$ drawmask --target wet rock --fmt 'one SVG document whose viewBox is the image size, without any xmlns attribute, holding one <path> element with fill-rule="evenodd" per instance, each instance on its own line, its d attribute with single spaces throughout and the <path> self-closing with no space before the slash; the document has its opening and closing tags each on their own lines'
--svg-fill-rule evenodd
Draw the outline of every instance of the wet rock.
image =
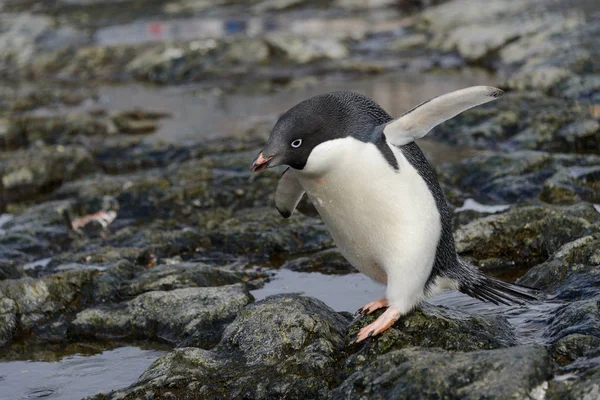
<svg viewBox="0 0 600 400">
<path fill-rule="evenodd" d="M 95 308 L 90 308 L 80 312 L 72 322 L 69 331 L 71 335 L 83 338 L 108 339 L 148 339 L 178 342 L 193 335 L 197 346 L 209 347 L 217 342 L 225 324 L 233 319 L 243 306 L 252 301 L 252 297 L 240 284 L 225 286 L 175 289 L 171 291 L 154 291 L 143 293 L 132 300 L 117 304 Z"/>
<path fill-rule="evenodd" d="M 441 350 L 412 348 L 393 351 L 380 356 L 362 369 L 354 373 L 333 391 L 333 399 L 360 399 L 366 396 L 378 398 L 414 398 L 431 397 L 454 398 L 500 398 L 504 397 L 529 398 L 551 375 L 552 368 L 546 349 L 530 345 L 503 349 L 465 353 L 449 353 Z"/>
<path fill-rule="evenodd" d="M 560 364 L 569 364 L 582 357 L 591 358 L 596 357 L 600 355 L 600 337 L 575 333 L 566 336 L 555 342 L 551 347 L 553 358 Z"/>
<path fill-rule="evenodd" d="M 563 245 L 547 261 L 532 268 L 517 282 L 528 286 L 550 290 L 561 299 L 571 299 L 591 298 L 598 294 L 597 286 L 599 279 L 600 271 L 597 271 L 600 264 L 600 234 L 585 236 Z"/>
<path fill-rule="evenodd" d="M 431 348 L 441 348 L 446 350 L 466 352 L 479 350 L 492 349 L 516 345 L 517 341 L 512 327 L 504 317 L 499 315 L 487 316 L 472 314 L 452 309 L 425 304 L 401 319 L 391 328 L 379 336 L 376 340 L 355 347 L 362 347 L 362 349 L 344 361 L 345 371 L 352 371 L 376 358 L 382 354 L 407 347 L 416 346 Z M 382 312 L 377 312 L 351 325 L 348 334 L 352 339 L 360 328 L 374 321 Z"/>
<path fill-rule="evenodd" d="M 86 144 L 83 138 L 96 135 L 101 136 L 116 134 L 117 132 L 114 126 L 108 121 L 90 116 L 86 114 L 69 114 L 65 116 L 38 116 L 26 115 L 13 118 L 1 148 L 12 150 L 22 147 L 59 144 L 65 145 L 72 144 Z"/>
<path fill-rule="evenodd" d="M 568 204 L 579 199 L 593 201 L 600 196 L 598 178 L 594 172 L 596 167 L 600 164 L 600 158 L 594 155 L 584 156 L 527 151 L 516 151 L 507 153 L 490 153 L 478 156 L 456 163 L 447 163 L 437 168 L 439 179 L 447 185 L 454 186 L 478 199 L 491 202 L 511 202 L 539 198 L 545 201 Z"/>
<path fill-rule="evenodd" d="M 543 201 L 556 204 L 573 204 L 580 201 L 588 201 L 594 203 L 600 202 L 600 193 L 597 189 L 600 181 L 600 166 L 591 166 L 589 167 L 575 167 L 567 169 L 559 169 L 555 174 L 545 181 L 539 197 Z"/>
<path fill-rule="evenodd" d="M 162 265 L 154 267 L 140 274 L 132 280 L 122 283 L 120 293 L 121 297 L 132 297 L 150 291 L 166 291 L 183 288 L 192 287 L 213 287 L 245 282 L 253 278 L 257 278 L 257 274 L 252 274 L 234 271 L 230 271 L 223 268 L 218 268 L 200 263 L 193 263 L 189 262 L 169 265 Z"/>
<path fill-rule="evenodd" d="M 284 54 L 286 59 L 292 62 L 300 64 L 305 64 L 311 62 L 325 60 L 338 60 L 346 58 L 349 54 L 348 49 L 338 39 L 326 37 L 316 38 L 278 34 L 276 35 L 271 35 L 266 38 L 268 44 L 274 48 L 275 50 Z"/>
<path fill-rule="evenodd" d="M 13 299 L 5 298 L 0 298 L 0 348 L 11 342 L 17 330 L 18 324 L 18 319 L 17 314 L 18 310 L 16 304 Z"/>
<path fill-rule="evenodd" d="M 91 284 L 98 271 L 92 270 L 84 270 L 80 271 L 69 271 L 46 276 L 38 279 L 25 278 L 17 280 L 0 281 L 0 302 L 8 311 L 0 314 L 11 315 L 10 308 L 13 303 L 17 320 L 17 328 L 10 331 L 14 332 L 11 337 L 6 336 L 3 342 L 8 343 L 12 340 L 33 334 L 38 335 L 45 334 L 62 314 L 76 311 L 84 307 L 89 298 Z"/>
<path fill-rule="evenodd" d="M 53 26 L 56 24 L 51 17 L 26 13 L 20 13 L 18 14 L 6 14 L 0 15 L 0 25 L 4 28 L 0 34 L 0 59 L 4 63 L 11 64 L 20 67 L 29 62 L 38 51 L 50 50 L 83 43 L 86 36 L 71 27 L 65 26 Z"/>
<path fill-rule="evenodd" d="M 132 111 L 127 111 L 114 114 L 111 118 L 114 123 L 121 133 L 130 134 L 144 134 L 151 133 L 157 130 L 158 126 L 158 122 L 160 119 L 168 117 L 168 114 L 158 112 L 139 110 L 134 110 Z"/>
<path fill-rule="evenodd" d="M 53 189 L 66 181 L 73 180 L 96 170 L 96 166 L 88 151 L 81 147 L 73 146 L 59 146 L 44 147 L 36 149 L 0 153 L 0 174 L 4 186 L 6 201 L 10 203 L 30 198 Z"/>
<path fill-rule="evenodd" d="M 555 152 L 567 152 L 597 154 L 600 147 L 599 131 L 600 126 L 589 107 L 569 100 L 545 96 L 538 92 L 517 92 L 508 94 L 500 100 L 467 111 L 437 127 L 429 135 L 453 144 L 484 148 L 503 148 L 534 149 Z"/>
<path fill-rule="evenodd" d="M 588 360 L 584 360 L 580 363 L 576 362 L 569 368 L 565 368 L 564 374 L 553 381 L 551 381 L 548 390 L 547 398 L 551 400 L 561 400 L 592 399 L 597 398 L 600 394 L 600 368 L 598 368 L 598 358 L 593 358 Z"/>
<path fill-rule="evenodd" d="M 4 259 L 0 259 L 0 280 L 11 279 L 17 279 L 23 277 L 23 272 L 14 261 Z"/>
<path fill-rule="evenodd" d="M 500 61 L 509 68 L 518 69 L 517 73 L 508 80 L 508 85 L 512 88 L 523 90 L 534 88 L 552 95 L 593 102 L 598 99 L 598 86 L 596 82 L 599 71 L 594 60 L 600 57 L 598 37 L 598 18 L 592 14 L 576 19 L 571 18 L 566 25 L 553 27 L 552 29 L 543 30 L 531 36 L 517 41 L 508 45 L 499 52 Z"/>
<path fill-rule="evenodd" d="M 15 262 L 14 266 L 19 267 L 20 263 L 48 257 L 65 249 L 72 244 L 75 237 L 66 225 L 62 213 L 71 207 L 71 201 L 54 201 L 39 204 L 30 208 L 13 218 L 3 225 L 3 233 L 0 237 L 0 258 L 5 258 Z"/>
<path fill-rule="evenodd" d="M 505 271 L 512 268 L 521 268 L 535 265 L 545 261 L 564 244 L 597 231 L 600 215 L 591 204 L 581 203 L 573 206 L 551 206 L 547 205 L 537 206 L 514 207 L 504 213 L 481 218 L 459 228 L 455 233 L 455 238 L 457 250 L 460 255 L 475 261 L 482 268 L 492 270 L 496 268 Z"/>
<path fill-rule="evenodd" d="M 597 299 L 594 300 L 587 300 L 568 303 L 560 307 L 552 313 L 548 326 L 544 329 L 544 337 L 549 344 L 554 344 L 570 335 L 578 334 L 600 338 L 600 304 Z"/>
<path fill-rule="evenodd" d="M 311 255 L 306 257 L 297 258 L 284 263 L 281 268 L 284 268 L 300 272 L 317 272 L 325 274 L 342 274 L 357 273 L 358 271 L 353 267 L 350 264 L 337 249 L 328 249 Z"/>
<path fill-rule="evenodd" d="M 207 398 L 278 398 L 282 396 L 289 398 L 321 398 L 327 396 L 332 377 L 335 373 L 335 361 L 345 344 L 344 336 L 349 320 L 334 311 L 318 300 L 294 295 L 283 295 L 269 298 L 246 307 L 232 324 L 227 327 L 220 343 L 211 352 L 191 347 L 177 349 L 168 355 L 154 362 L 150 367 L 131 388 L 109 394 L 108 398 L 133 398 L 137 395 L 149 391 L 157 394 L 165 387 L 178 396 L 184 397 L 188 393 Z"/>
<path fill-rule="evenodd" d="M 294 254 L 311 251 L 322 250 L 333 246 L 333 242 L 324 224 L 318 219 L 297 214 L 285 220 L 272 208 L 257 208 L 239 211 L 231 218 L 224 221 L 208 233 L 212 246 L 230 254 L 247 255 L 261 258 L 270 257 L 278 253 Z"/>
</svg>

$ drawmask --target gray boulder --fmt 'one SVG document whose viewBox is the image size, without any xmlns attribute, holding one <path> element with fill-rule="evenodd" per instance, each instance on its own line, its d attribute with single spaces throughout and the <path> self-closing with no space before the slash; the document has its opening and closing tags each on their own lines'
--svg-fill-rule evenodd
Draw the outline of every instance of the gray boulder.
<svg viewBox="0 0 600 400">
<path fill-rule="evenodd" d="M 197 287 L 178 289 L 167 291 L 153 291 L 144 293 L 131 300 L 116 304 L 86 309 L 78 313 L 70 325 L 69 332 L 71 337 L 94 339 L 148 339 L 176 343 L 195 335 L 194 341 L 198 347 L 209 347 L 218 341 L 225 324 L 231 321 L 244 306 L 254 299 L 241 284 L 216 287 Z"/>
</svg>

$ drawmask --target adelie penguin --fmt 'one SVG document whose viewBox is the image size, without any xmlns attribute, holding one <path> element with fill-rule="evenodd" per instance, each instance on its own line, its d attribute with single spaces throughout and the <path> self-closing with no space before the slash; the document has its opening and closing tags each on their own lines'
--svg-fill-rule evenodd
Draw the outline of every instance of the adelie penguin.
<svg viewBox="0 0 600 400">
<path fill-rule="evenodd" d="M 303 195 L 307 194 L 327 226 L 341 253 L 356 268 L 376 281 L 387 286 L 385 296 L 362 307 L 360 313 L 369 314 L 380 308 L 388 307 L 375 321 L 358 332 L 357 342 L 385 331 L 400 317 L 431 296 L 445 289 L 457 290 L 478 299 L 494 303 L 512 304 L 535 299 L 527 290 L 484 275 L 457 255 L 451 227 L 451 214 L 434 172 L 414 140 L 424 136 L 435 126 L 472 107 L 492 101 L 502 96 L 504 91 L 492 87 L 476 86 L 446 94 L 422 103 L 395 120 L 370 98 L 351 92 L 337 92 L 316 96 L 300 103 L 281 116 L 274 127 L 266 145 L 253 162 L 251 169 L 256 172 L 279 165 L 290 166 L 281 177 L 276 192 L 276 207 L 284 218 L 290 217 Z"/>
</svg>

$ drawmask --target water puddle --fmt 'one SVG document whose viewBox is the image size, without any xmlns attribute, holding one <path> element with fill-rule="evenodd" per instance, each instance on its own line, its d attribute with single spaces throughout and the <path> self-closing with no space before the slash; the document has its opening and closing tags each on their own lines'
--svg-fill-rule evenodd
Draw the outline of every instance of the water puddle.
<svg viewBox="0 0 600 400">
<path fill-rule="evenodd" d="M 363 274 L 359 273 L 344 275 L 327 275 L 315 272 L 310 273 L 298 272 L 285 269 L 280 269 L 263 288 L 251 292 L 257 301 L 272 295 L 290 293 L 297 293 L 321 300 L 336 311 L 345 311 L 353 313 L 365 304 L 378 298 L 385 294 L 385 287 L 376 283 Z M 458 292 L 452 291 L 446 291 L 435 296 L 427 301 L 431 304 L 452 308 L 461 311 L 482 315 L 504 315 L 515 329 L 515 333 L 520 343 L 529 343 L 540 342 L 549 314 L 561 304 L 555 303 L 543 302 L 521 306 L 499 306 L 489 303 L 485 303 Z"/>
<path fill-rule="evenodd" d="M 257 301 L 272 295 L 286 293 L 299 293 L 303 295 L 319 299 L 335 310 L 353 312 L 367 303 L 384 295 L 385 287 L 376 283 L 362 273 L 343 275 L 329 275 L 313 272 L 309 273 L 280 269 L 263 288 L 251 292 Z"/>
<path fill-rule="evenodd" d="M 137 109 L 153 110 L 170 114 L 171 118 L 161 119 L 158 132 L 152 137 L 168 141 L 175 141 L 199 139 L 214 136 L 230 136 L 244 133 L 257 124 L 266 123 L 267 131 L 275 121 L 277 117 L 299 102 L 316 95 L 339 90 L 348 90 L 358 92 L 371 97 L 392 115 L 399 115 L 418 104 L 435 96 L 473 85 L 494 85 L 498 79 L 482 69 L 465 69 L 454 71 L 448 70 L 425 74 L 406 72 L 389 74 L 353 80 L 330 77 L 311 86 L 297 90 L 265 94 L 250 93 L 219 94 L 204 90 L 192 85 L 169 87 L 161 87 L 137 84 L 98 87 L 97 91 L 99 100 L 95 102 L 86 102 L 77 107 L 53 109 L 41 109 L 35 112 L 44 115 L 65 113 L 65 111 L 82 112 L 92 111 L 101 108 L 109 112 Z M 454 159 L 464 156 L 446 145 L 445 159 Z"/>
<path fill-rule="evenodd" d="M 71 400 L 127 386 L 134 382 L 149 366 L 154 361 L 168 352 L 157 350 L 146 350 L 136 347 L 121 347 L 90 356 L 80 355 L 71 355 L 54 362 L 26 361 L 12 361 L 0 363 L 0 384 L 1 388 L 0 399 L 15 400 L 41 398 L 57 400 Z"/>
<path fill-rule="evenodd" d="M 495 213 L 499 212 L 504 211 L 510 208 L 510 205 L 485 205 L 478 202 L 473 199 L 469 198 L 470 199 L 466 199 L 463 205 L 455 210 L 456 213 L 470 210 L 479 212 L 484 213 Z"/>
</svg>

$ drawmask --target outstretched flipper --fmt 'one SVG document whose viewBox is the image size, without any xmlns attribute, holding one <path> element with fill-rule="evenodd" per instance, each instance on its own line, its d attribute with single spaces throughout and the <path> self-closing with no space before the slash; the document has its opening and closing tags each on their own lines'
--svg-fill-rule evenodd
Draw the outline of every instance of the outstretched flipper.
<svg viewBox="0 0 600 400">
<path fill-rule="evenodd" d="M 275 201 L 276 207 L 280 214 L 285 218 L 289 218 L 292 214 L 305 192 L 304 188 L 300 184 L 289 167 L 282 175 L 279 181 L 276 193 Z"/>
<path fill-rule="evenodd" d="M 434 98 L 423 103 L 410 110 L 397 119 L 388 123 L 382 128 L 388 142 L 397 146 L 402 146 L 424 136 L 434 127 L 447 120 L 452 118 L 462 112 L 474 107 L 494 100 L 502 96 L 504 92 L 496 88 L 485 86 L 475 86 L 453 92 Z"/>
</svg>

